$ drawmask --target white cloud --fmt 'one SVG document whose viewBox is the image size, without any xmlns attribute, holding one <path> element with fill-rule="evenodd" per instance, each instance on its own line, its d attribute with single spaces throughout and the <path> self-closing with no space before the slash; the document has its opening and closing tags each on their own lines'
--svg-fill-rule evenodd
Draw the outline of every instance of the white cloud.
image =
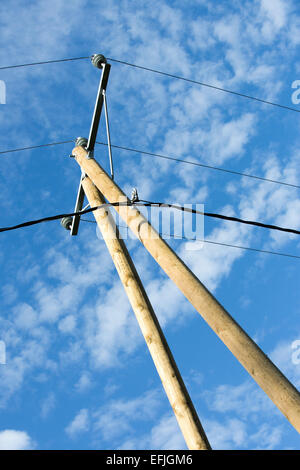
<svg viewBox="0 0 300 470">
<path fill-rule="evenodd" d="M 149 432 L 141 435 L 140 436 L 134 435 L 126 439 L 119 448 L 120 450 L 131 449 L 138 450 L 136 449 L 174 450 L 186 450 L 187 448 L 186 444 L 175 417 L 172 415 L 167 414 L 160 418 L 159 422 L 152 427 Z"/>
<path fill-rule="evenodd" d="M 76 318 L 72 315 L 68 315 L 59 322 L 58 326 L 59 330 L 63 332 L 64 333 L 70 333 L 75 330 L 76 324 Z"/>
<path fill-rule="evenodd" d="M 186 451 L 187 447 L 175 417 L 174 415 L 167 415 L 162 417 L 159 423 L 152 428 L 150 435 L 148 439 L 147 448 L 151 449 L 168 450 L 178 450 L 182 449 Z"/>
<path fill-rule="evenodd" d="M 250 437 L 250 441 L 253 441 L 256 445 L 255 449 L 259 449 L 270 450 L 275 449 L 280 443 L 282 438 L 283 430 L 278 427 L 273 429 L 270 425 L 264 424 L 259 427 L 257 433 L 252 434 Z"/>
<path fill-rule="evenodd" d="M 2 291 L 3 301 L 8 304 L 9 304 L 13 303 L 16 299 L 18 294 L 17 295 L 17 290 L 14 285 L 10 284 L 7 284 L 2 287 Z"/>
<path fill-rule="evenodd" d="M 71 422 L 65 429 L 66 433 L 72 438 L 76 436 L 77 434 L 88 431 L 89 427 L 89 413 L 87 409 L 81 409 Z"/>
<path fill-rule="evenodd" d="M 235 120 L 224 122 L 213 120 L 210 131 L 202 134 L 199 141 L 202 141 L 203 148 L 206 148 L 208 152 L 206 157 L 210 162 L 219 164 L 235 156 L 241 156 L 244 150 L 245 145 L 247 144 L 254 131 L 254 127 L 255 119 L 253 114 L 248 113 Z"/>
<path fill-rule="evenodd" d="M 281 0 L 261 0 L 261 6 L 263 11 L 266 15 L 270 21 L 273 28 L 278 29 L 282 28 L 286 23 L 287 18 L 288 2 L 284 2 Z M 267 26 L 264 27 L 267 28 Z"/>
<path fill-rule="evenodd" d="M 242 250 L 232 249 L 225 246 L 220 246 L 208 243 L 204 243 L 202 248 L 197 251 L 191 251 L 185 250 L 184 244 L 180 250 L 179 254 L 191 269 L 210 291 L 215 291 L 222 280 L 230 274 L 235 261 L 245 254 Z M 205 238 L 211 241 L 239 245 L 245 244 L 245 240 L 249 239 L 249 229 L 235 224 L 229 224 L 223 223 Z M 196 245 L 197 241 L 192 243 Z"/>
<path fill-rule="evenodd" d="M 284 432 L 283 426 L 276 426 L 271 422 L 260 424 L 262 418 L 269 419 L 264 414 L 260 414 L 260 420 L 255 420 L 254 427 L 255 431 L 253 432 L 252 424 L 251 421 L 245 421 L 239 418 L 232 417 L 220 418 L 217 420 L 204 420 L 204 427 L 213 450 L 245 449 L 258 450 L 272 450 L 281 449 L 281 443 Z"/>
<path fill-rule="evenodd" d="M 212 391 L 205 392 L 204 396 L 208 405 L 211 410 L 224 414 L 233 412 L 237 414 L 240 419 L 247 419 L 252 417 L 256 414 L 264 413 L 269 414 L 274 411 L 275 407 L 268 397 L 265 394 L 253 381 L 247 381 L 239 385 L 221 385 Z"/>
<path fill-rule="evenodd" d="M 13 310 L 14 315 L 15 317 L 14 321 L 17 327 L 23 329 L 30 329 L 36 326 L 38 322 L 38 316 L 35 310 L 29 305 L 25 303 L 19 303 Z"/>
<path fill-rule="evenodd" d="M 138 325 L 120 281 L 118 279 L 113 285 L 97 302 L 93 307 L 89 307 L 84 310 L 86 325 L 84 333 L 86 345 L 90 351 L 91 356 L 94 366 L 99 367 L 110 367 L 120 365 L 120 356 L 130 354 L 137 348 L 143 336 L 139 332 Z"/>
<path fill-rule="evenodd" d="M 208 439 L 211 445 L 214 450 L 223 450 L 235 448 L 241 448 L 246 440 L 246 425 L 241 420 L 237 419 L 228 419 L 223 423 L 211 420 L 205 421 L 204 424 Z"/>
<path fill-rule="evenodd" d="M 1 394 L 0 405 L 1 407 L 5 406 L 7 401 L 15 392 L 15 391 L 20 389 L 25 378 L 33 369 L 38 368 L 43 364 L 45 369 L 47 366 L 46 353 L 48 346 L 48 339 L 44 334 L 36 340 L 32 340 L 24 341 L 22 344 L 21 350 L 14 354 L 8 353 L 7 363 L 5 367 L 0 368 L 0 382 Z"/>
<path fill-rule="evenodd" d="M 152 305 L 157 316 L 161 326 L 164 327 L 171 321 L 176 322 L 176 324 L 184 322 L 186 319 L 186 315 L 190 309 L 189 305 L 186 301 L 184 296 L 174 283 L 168 278 L 160 278 L 153 280 L 147 284 L 147 292 Z M 177 316 L 180 311 L 180 317 Z"/>
<path fill-rule="evenodd" d="M 46 418 L 49 414 L 55 407 L 56 402 L 54 393 L 52 392 L 50 392 L 41 405 L 41 414 L 42 418 Z"/>
<path fill-rule="evenodd" d="M 27 450 L 34 449 L 35 445 L 31 438 L 27 433 L 23 431 L 9 430 L 0 431 L 0 450 Z"/>
<path fill-rule="evenodd" d="M 89 372 L 86 371 L 81 374 L 79 381 L 75 384 L 75 388 L 78 392 L 82 393 L 88 390 L 89 390 L 92 385 L 92 381 L 91 376 Z"/>
<path fill-rule="evenodd" d="M 138 397 L 129 400 L 121 399 L 112 400 L 101 407 L 102 408 L 93 414 L 95 434 L 100 431 L 102 439 L 112 442 L 117 442 L 124 438 L 124 435 L 135 437 L 134 426 L 135 428 L 134 422 L 148 422 L 156 416 L 161 405 L 160 398 L 160 394 L 156 391 L 149 391 Z"/>
</svg>

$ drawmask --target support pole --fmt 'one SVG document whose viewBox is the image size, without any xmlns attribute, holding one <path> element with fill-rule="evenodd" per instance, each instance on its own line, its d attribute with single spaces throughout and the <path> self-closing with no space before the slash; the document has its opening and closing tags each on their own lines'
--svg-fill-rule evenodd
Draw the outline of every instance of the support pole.
<svg viewBox="0 0 300 470">
<path fill-rule="evenodd" d="M 229 314 L 184 263 L 173 251 L 143 216 L 134 208 L 120 206 L 115 208 L 123 219 L 170 278 L 177 286 L 248 372 L 300 434 L 300 395 L 298 391 Z M 109 202 L 127 202 L 128 198 L 94 159 L 86 159 L 87 153 L 83 147 L 74 147 L 73 154 L 76 160 L 83 170 L 103 194 Z"/>
<path fill-rule="evenodd" d="M 123 240 L 119 238 L 119 233 L 109 210 L 104 208 L 93 212 L 95 218 L 117 270 L 136 317 L 165 390 L 189 449 L 198 450 L 210 450 L 210 445 L 203 429 L 192 402 L 160 326 L 157 318 L 145 291 L 126 246 Z M 91 207 L 99 206 L 106 202 L 103 196 L 87 176 L 82 181 L 82 186 Z"/>
</svg>

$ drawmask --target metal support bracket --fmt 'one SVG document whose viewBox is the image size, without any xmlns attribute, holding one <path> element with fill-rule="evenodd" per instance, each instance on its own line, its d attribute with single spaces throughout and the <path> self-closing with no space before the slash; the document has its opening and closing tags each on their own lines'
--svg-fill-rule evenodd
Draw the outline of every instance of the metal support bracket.
<svg viewBox="0 0 300 470">
<path fill-rule="evenodd" d="M 104 97 L 106 89 L 110 71 L 110 64 L 102 62 L 97 62 L 97 57 L 100 55 L 95 55 L 92 59 L 93 64 L 97 67 L 102 68 L 102 72 L 99 85 L 98 90 L 94 111 L 91 124 L 90 131 L 86 148 L 87 152 L 93 152 L 95 147 L 96 139 L 102 110 L 104 101 Z M 90 155 L 89 158 L 93 158 Z"/>
<path fill-rule="evenodd" d="M 80 212 L 82 209 L 85 196 L 85 194 L 81 183 L 85 176 L 86 175 L 82 173 L 79 185 L 78 190 L 75 207 L 74 212 Z M 72 224 L 70 230 L 70 236 L 77 235 L 79 227 L 80 219 L 80 215 L 77 215 L 73 217 Z"/>
<path fill-rule="evenodd" d="M 111 176 L 112 179 L 114 179 L 113 161 L 112 156 L 111 146 L 110 135 L 109 123 L 108 114 L 107 103 L 106 92 L 107 91 L 103 90 L 103 97 L 104 103 L 105 117 L 106 123 L 107 139 L 108 149 L 110 166 Z"/>
<path fill-rule="evenodd" d="M 111 66 L 107 62 L 105 57 L 100 54 L 94 54 L 91 58 L 92 64 L 97 68 L 102 69 L 93 115 L 88 139 L 79 136 L 76 140 L 76 146 L 82 146 L 88 151 L 87 158 L 94 158 L 94 149 L 101 115 L 103 106 L 104 105 L 108 146 L 111 175 L 113 179 L 113 166 L 111 148 L 109 126 L 106 95 L 106 90 Z M 86 174 L 82 174 L 80 180 L 74 212 L 79 212 L 82 210 L 85 194 L 81 183 Z M 72 224 L 68 226 L 71 236 L 77 235 L 80 221 L 80 215 L 75 215 L 72 220 Z"/>
</svg>

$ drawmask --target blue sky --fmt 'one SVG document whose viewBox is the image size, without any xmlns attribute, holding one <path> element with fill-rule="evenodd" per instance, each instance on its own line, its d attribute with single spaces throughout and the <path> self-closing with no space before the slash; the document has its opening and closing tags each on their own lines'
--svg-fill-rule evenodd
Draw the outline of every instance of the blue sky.
<svg viewBox="0 0 300 470">
<path fill-rule="evenodd" d="M 6 342 L 6 364 L 0 364 L 0 448 L 73 449 L 185 449 L 184 442 L 139 329 L 103 242 L 97 238 L 95 224 L 82 223 L 78 237 L 71 238 L 57 221 L 0 235 L 1 289 L 0 341 Z M 0 5 L 1 41 L 0 66 L 102 53 L 109 57 L 150 67 L 298 108 L 292 101 L 292 83 L 299 78 L 300 11 L 297 2 L 278 0 L 259 0 L 241 2 L 185 1 L 163 2 L 62 0 L 26 2 L 13 0 Z M 113 63 L 107 92 L 113 144 L 132 147 L 300 185 L 299 114 L 195 85 Z M 300 449 L 299 435 L 137 242 L 129 239 L 128 246 L 211 443 L 214 449 Z M 292 343 L 300 338 L 299 260 L 206 244 L 202 249 L 189 252 L 183 239 L 170 244 L 210 290 L 296 386 L 300 386 L 300 365 L 292 361 Z M 129 196 L 132 187 L 138 188 L 141 199 L 204 204 L 204 209 L 299 229 L 300 194 L 296 189 L 113 149 L 116 181 Z M 1 150 L 73 139 L 88 134 L 100 73 L 86 60 L 0 71 L 6 86 L 6 104 L 0 104 Z M 1 226 L 73 210 L 80 170 L 69 157 L 73 144 L 1 155 L 2 178 L 0 183 Z M 205 220 L 205 238 L 219 242 L 299 254 L 298 237 L 230 223 Z M 98 146 L 95 158 L 108 169 L 106 149 Z M 97 139 L 105 142 L 105 128 L 102 121 Z"/>
</svg>

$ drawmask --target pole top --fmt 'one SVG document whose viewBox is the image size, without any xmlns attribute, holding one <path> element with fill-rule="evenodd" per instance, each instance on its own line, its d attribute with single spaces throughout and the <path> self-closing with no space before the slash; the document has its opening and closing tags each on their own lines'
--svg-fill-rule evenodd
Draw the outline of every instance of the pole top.
<svg viewBox="0 0 300 470">
<path fill-rule="evenodd" d="M 103 65 L 107 63 L 107 61 L 105 57 L 101 54 L 93 54 L 91 57 L 92 64 L 97 68 L 101 69 L 103 66 Z"/>
</svg>

